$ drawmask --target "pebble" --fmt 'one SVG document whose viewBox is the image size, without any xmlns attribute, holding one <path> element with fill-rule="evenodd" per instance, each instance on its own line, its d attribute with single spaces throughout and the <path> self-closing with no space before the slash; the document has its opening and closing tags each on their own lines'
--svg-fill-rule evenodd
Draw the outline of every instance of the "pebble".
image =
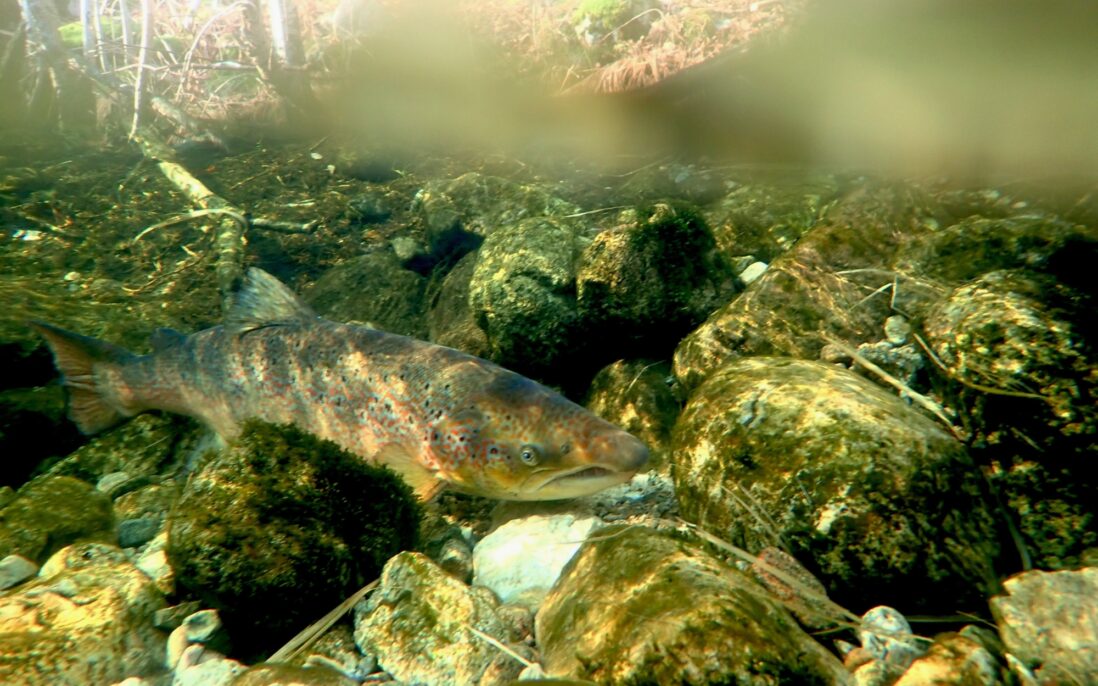
<svg viewBox="0 0 1098 686">
<path fill-rule="evenodd" d="M 887 341 L 892 344 L 898 346 L 906 344 L 911 336 L 912 328 L 906 318 L 900 315 L 894 315 L 887 318 L 884 323 L 884 331 Z"/>
<path fill-rule="evenodd" d="M 479 542 L 473 552 L 473 584 L 486 587 L 495 592 L 503 603 L 518 603 L 534 609 L 538 607 L 560 575 L 561 571 L 590 533 L 603 525 L 597 517 L 577 517 L 571 514 L 557 515 L 535 515 L 506 522 Z"/>
<path fill-rule="evenodd" d="M 155 611 L 153 620 L 154 624 L 158 629 L 169 632 L 180 626 L 187 617 L 199 611 L 201 608 L 199 601 L 191 600 L 169 607 Z"/>
<path fill-rule="evenodd" d="M 109 496 L 114 497 L 113 491 L 132 478 L 129 473 L 122 471 L 118 471 L 103 475 L 98 481 L 96 485 L 97 490 Z"/>
<path fill-rule="evenodd" d="M 8 589 L 34 576 L 38 571 L 38 566 L 33 562 L 17 554 L 11 554 L 0 560 L 0 590 Z"/>
<path fill-rule="evenodd" d="M 166 533 L 162 532 L 155 537 L 136 561 L 135 566 L 151 578 L 159 590 L 167 595 L 174 593 L 174 573 L 168 561 L 165 548 L 167 541 Z"/>
<path fill-rule="evenodd" d="M 159 531 L 160 526 L 156 519 L 149 517 L 139 517 L 121 521 L 118 526 L 118 542 L 120 547 L 125 548 L 139 547 L 153 539 Z"/>
<path fill-rule="evenodd" d="M 744 285 L 749 285 L 763 275 L 767 271 L 769 264 L 757 260 L 745 268 L 738 276 Z"/>
</svg>

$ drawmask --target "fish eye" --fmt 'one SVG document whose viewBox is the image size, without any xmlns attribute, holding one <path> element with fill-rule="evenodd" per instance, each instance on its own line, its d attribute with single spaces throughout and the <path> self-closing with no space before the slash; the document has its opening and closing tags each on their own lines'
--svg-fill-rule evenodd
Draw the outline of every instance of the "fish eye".
<svg viewBox="0 0 1098 686">
<path fill-rule="evenodd" d="M 519 453 L 519 456 L 523 463 L 529 466 L 536 466 L 540 460 L 540 455 L 538 450 L 535 446 L 529 445 L 523 445 Z"/>
</svg>

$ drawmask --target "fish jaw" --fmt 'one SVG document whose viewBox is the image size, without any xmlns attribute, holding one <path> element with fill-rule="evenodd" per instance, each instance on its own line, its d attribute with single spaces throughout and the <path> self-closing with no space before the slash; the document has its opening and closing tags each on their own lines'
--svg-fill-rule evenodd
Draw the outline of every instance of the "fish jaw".
<svg viewBox="0 0 1098 686">
<path fill-rule="evenodd" d="M 581 497 L 627 482 L 645 466 L 650 454 L 644 443 L 630 434 L 616 428 L 605 435 L 595 439 L 585 448 L 579 448 L 575 459 L 579 463 L 570 468 L 561 468 L 531 481 L 523 492 L 525 496 L 517 499 L 530 500 L 551 500 Z"/>
</svg>

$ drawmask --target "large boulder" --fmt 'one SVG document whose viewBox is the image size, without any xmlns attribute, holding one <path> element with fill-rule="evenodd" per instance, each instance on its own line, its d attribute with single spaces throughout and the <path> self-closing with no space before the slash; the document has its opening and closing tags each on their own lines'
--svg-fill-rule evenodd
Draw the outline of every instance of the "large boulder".
<svg viewBox="0 0 1098 686">
<path fill-rule="evenodd" d="M 609 527 L 584 544 L 566 568 L 536 617 L 536 634 L 546 672 L 567 678 L 592 680 L 602 684 L 709 684 L 774 685 L 788 683 L 847 684 L 849 676 L 835 657 L 801 630 L 794 619 L 746 574 L 724 564 L 694 545 L 642 527 Z"/>
<path fill-rule="evenodd" d="M 681 408 L 681 402 L 677 392 L 677 386 L 668 363 L 643 360 L 619 360 L 599 371 L 590 384 L 585 406 L 597 415 L 621 427 L 644 442 L 650 451 L 649 468 L 654 469 L 665 468 L 671 430 Z"/>
<path fill-rule="evenodd" d="M 428 337 L 431 342 L 457 349 L 481 357 L 487 357 L 490 353 L 487 337 L 474 318 L 469 305 L 469 287 L 477 262 L 478 253 L 474 252 L 463 256 L 445 275 L 431 293 L 427 315 Z"/>
<path fill-rule="evenodd" d="M 394 333 L 425 339 L 427 330 L 423 315 L 423 296 L 426 280 L 418 274 L 403 267 L 396 255 L 388 251 L 381 251 L 348 260 L 326 271 L 306 295 L 308 302 L 319 314 L 337 321 L 357 321 Z"/>
<path fill-rule="evenodd" d="M 929 344 L 950 378 L 960 382 L 951 404 L 963 411 L 982 458 L 995 466 L 990 475 L 1017 526 L 1023 544 L 1037 565 L 1052 568 L 1073 567 L 1086 549 L 1098 543 L 1098 525 L 1093 504 L 1098 500 L 1098 482 L 1093 477 L 1098 451 L 1098 329 L 1094 315 L 1094 300 L 1046 275 L 1026 270 L 1001 270 L 988 273 L 954 290 L 930 311 L 924 326 Z"/>
<path fill-rule="evenodd" d="M 711 372 L 733 357 L 752 355 L 785 355 L 809 359 L 816 358 L 824 345 L 821 330 L 855 344 L 873 340 L 894 307 L 905 311 L 922 307 L 938 291 L 906 278 L 897 287 L 890 265 L 899 246 L 933 226 L 933 204 L 913 191 L 891 187 L 868 187 L 849 194 L 828 211 L 827 216 L 778 259 L 738 297 L 719 309 L 680 342 L 674 353 L 674 373 L 688 390 L 694 388 Z"/>
<path fill-rule="evenodd" d="M 250 657 L 270 651 L 325 613 L 378 574 L 385 561 L 394 554 L 415 545 L 420 510 L 408 486 L 392 471 L 370 464 L 332 444 L 291 428 L 249 421 L 240 437 L 225 451 L 210 455 L 189 481 L 169 518 L 169 556 L 180 590 L 220 612 L 238 653 Z"/>
<path fill-rule="evenodd" d="M 964 446 L 941 426 L 880 387 L 844 368 L 813 361 L 759 357 L 737 360 L 716 371 L 691 397 L 674 429 L 672 470 L 684 518 L 754 553 L 767 546 L 784 544 L 822 580 L 834 600 L 855 610 L 883 602 L 908 610 L 951 610 L 978 605 L 994 581 L 993 563 L 999 554 L 994 518 L 983 498 L 983 478 L 968 457 Z"/>
</svg>

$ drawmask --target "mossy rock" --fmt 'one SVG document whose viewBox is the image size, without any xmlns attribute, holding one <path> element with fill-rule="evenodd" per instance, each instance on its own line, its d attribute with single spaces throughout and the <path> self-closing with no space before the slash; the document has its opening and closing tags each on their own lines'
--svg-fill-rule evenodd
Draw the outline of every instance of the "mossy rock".
<svg viewBox="0 0 1098 686">
<path fill-rule="evenodd" d="M 526 185 L 498 177 L 471 172 L 453 179 L 429 183 L 416 195 L 416 207 L 423 223 L 431 255 L 439 262 L 452 262 L 480 246 L 483 240 L 498 227 L 513 224 L 525 219 L 546 216 L 561 216 L 578 212 L 576 207 L 535 185 Z"/>
<path fill-rule="evenodd" d="M 525 220 L 496 229 L 481 246 L 469 288 L 469 304 L 477 323 L 487 335 L 493 359 L 516 370 L 537 376 L 559 373 L 562 363 L 577 357 L 579 317 L 575 291 L 576 259 L 582 242 L 570 225 L 545 217 Z"/>
<path fill-rule="evenodd" d="M 239 653 L 250 656 L 269 652 L 380 573 L 383 563 L 396 552 L 415 546 L 420 509 L 408 486 L 391 470 L 369 464 L 332 444 L 290 427 L 248 422 L 239 438 L 220 454 L 211 455 L 189 482 L 170 515 L 168 555 L 180 589 L 219 611 Z"/>
<path fill-rule="evenodd" d="M 771 545 L 783 545 L 822 580 L 834 600 L 856 611 L 887 603 L 905 611 L 949 612 L 977 609 L 995 583 L 995 568 L 1000 552 L 999 534 L 981 474 L 960 442 L 939 425 L 880 387 L 844 368 L 811 361 L 759 357 L 737 360 L 721 368 L 693 393 L 674 429 L 672 473 L 684 518 L 753 553 Z"/>
<path fill-rule="evenodd" d="M 536 617 L 536 634 L 546 671 L 555 675 L 607 684 L 736 684 L 746 686 L 788 684 L 843 684 L 848 677 L 841 663 L 799 627 L 794 619 L 745 573 L 729 566 L 694 545 L 642 527 L 613 526 L 585 542 L 566 567 Z"/>
<path fill-rule="evenodd" d="M 1098 322 L 1093 315 L 1097 302 L 1043 274 L 1022 270 L 993 271 L 953 291 L 933 308 L 925 322 L 927 341 L 951 377 L 967 385 L 995 389 L 1005 392 L 965 393 L 973 399 L 958 405 L 966 408 L 977 440 L 1027 453 L 1026 446 L 1034 444 L 1048 455 L 1085 454 L 1098 457 Z"/>
<path fill-rule="evenodd" d="M 110 499 L 87 482 L 67 476 L 40 476 L 21 487 L 14 499 L 0 511 L 0 558 L 16 553 L 39 563 L 61 548 L 77 541 L 93 540 L 114 542 L 113 519 Z"/>
<path fill-rule="evenodd" d="M 0 663 L 0 683 L 27 686 L 54 686 L 60 684 L 112 684 L 131 676 L 150 676 L 163 669 L 165 635 L 152 626 L 154 613 L 165 605 L 164 599 L 148 576 L 134 566 L 117 547 L 87 543 L 69 546 L 60 550 L 44 564 L 39 577 L 0 595 L 0 644 L 4 645 Z"/>
<path fill-rule="evenodd" d="M 582 254 L 577 275 L 577 295 L 580 314 L 597 335 L 613 343 L 613 351 L 616 355 L 667 353 L 680 338 L 733 296 L 736 290 L 732 270 L 718 252 L 704 219 L 691 208 L 662 203 L 632 211 L 627 223 L 600 233 Z"/>
<path fill-rule="evenodd" d="M 163 414 L 142 414 L 95 437 L 70 454 L 52 464 L 45 470 L 45 474 L 72 476 L 93 483 L 106 474 L 123 471 L 134 477 L 158 478 L 159 474 L 170 471 L 188 456 L 201 437 L 199 426 L 194 420 L 179 415 Z"/>
<path fill-rule="evenodd" d="M 878 340 L 883 323 L 896 307 L 905 311 L 926 309 L 940 294 L 938 290 L 903 280 L 894 298 L 891 287 L 897 276 L 889 269 L 897 249 L 912 236 L 931 230 L 936 220 L 934 203 L 912 189 L 885 186 L 860 188 L 832 206 L 824 219 L 807 233 L 742 294 L 718 310 L 680 342 L 674 353 L 674 373 L 687 390 L 695 388 L 707 375 L 734 357 L 756 355 L 784 355 L 807 359 L 816 359 L 825 343 L 821 331 L 855 344 Z"/>
<path fill-rule="evenodd" d="M 1074 285 L 1092 283 L 1091 273 L 1098 256 L 1098 229 L 1074 225 L 1052 216 L 1032 214 L 987 218 L 980 216 L 969 217 L 938 231 L 922 234 L 901 249 L 897 256 L 897 268 L 903 272 L 955 286 L 990 272 L 1005 269 L 1025 269 L 1049 272 Z"/>
</svg>

